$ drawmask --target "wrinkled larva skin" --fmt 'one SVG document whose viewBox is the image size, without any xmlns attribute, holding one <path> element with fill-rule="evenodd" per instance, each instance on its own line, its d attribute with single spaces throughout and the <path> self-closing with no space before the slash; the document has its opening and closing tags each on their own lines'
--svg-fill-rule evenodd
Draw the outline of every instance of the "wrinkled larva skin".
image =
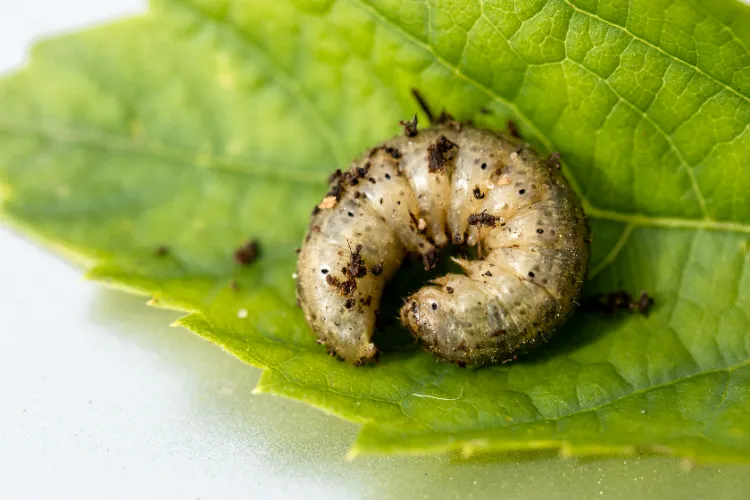
<svg viewBox="0 0 750 500">
<path fill-rule="evenodd" d="M 315 211 L 298 260 L 298 299 L 309 324 L 328 349 L 350 363 L 359 364 L 373 358 L 378 351 L 371 341 L 383 289 L 408 254 L 420 254 L 427 269 L 436 265 L 439 249 L 450 241 L 480 247 L 482 260 L 455 259 L 467 274 L 447 274 L 408 297 L 401 311 L 401 320 L 430 352 L 453 362 L 487 364 L 507 361 L 548 340 L 554 330 L 567 320 L 577 305 L 589 258 L 587 226 L 580 203 L 560 172 L 517 139 L 454 122 L 418 131 L 414 137 L 397 136 L 357 159 L 349 172 L 332 176 L 330 192 Z"/>
</svg>

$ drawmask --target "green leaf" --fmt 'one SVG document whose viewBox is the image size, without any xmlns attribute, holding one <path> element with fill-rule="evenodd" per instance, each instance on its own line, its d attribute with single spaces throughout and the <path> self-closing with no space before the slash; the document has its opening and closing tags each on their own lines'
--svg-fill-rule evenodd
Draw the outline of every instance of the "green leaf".
<svg viewBox="0 0 750 500">
<path fill-rule="evenodd" d="M 706 460 L 750 460 L 750 272 L 747 265 L 750 233 L 750 178 L 745 169 L 750 145 L 750 11 L 732 0 L 497 0 L 493 1 L 299 0 L 286 2 L 210 0 L 156 1 L 155 14 L 42 43 L 34 49 L 30 66 L 0 83 L 0 181 L 5 219 L 83 263 L 92 277 L 154 298 L 153 304 L 189 311 L 179 323 L 252 365 L 266 368 L 257 390 L 298 399 L 364 425 L 351 454 L 559 448 L 566 454 L 623 453 L 643 448 Z M 418 87 L 433 106 L 499 130 L 512 116 L 525 138 L 542 151 L 562 151 L 566 174 L 582 197 L 593 228 L 593 262 L 587 293 L 648 290 L 657 301 L 650 317 L 578 314 L 548 347 L 516 364 L 471 370 L 440 363 L 404 341 L 404 333 L 394 324 L 375 339 L 391 346 L 377 366 L 354 368 L 330 358 L 315 343 L 294 301 L 295 250 L 304 235 L 309 211 L 324 193 L 327 174 L 370 145 L 398 132 L 397 121 L 416 111 L 408 89 Z M 246 268 L 233 263 L 232 251 L 250 237 L 262 241 L 262 258 Z M 415 284 L 407 275 L 391 298 L 397 304 L 401 289 Z"/>
</svg>

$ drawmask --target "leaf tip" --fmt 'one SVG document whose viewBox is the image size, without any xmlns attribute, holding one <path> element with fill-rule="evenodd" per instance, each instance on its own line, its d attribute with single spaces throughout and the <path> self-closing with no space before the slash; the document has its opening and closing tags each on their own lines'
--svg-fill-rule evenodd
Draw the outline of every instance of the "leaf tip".
<svg viewBox="0 0 750 500">
<path fill-rule="evenodd" d="M 174 328 L 180 327 L 184 328 L 189 329 L 189 326 L 185 323 L 184 319 L 187 317 L 182 317 L 173 321 L 169 326 L 172 327 L 176 327 Z"/>
</svg>

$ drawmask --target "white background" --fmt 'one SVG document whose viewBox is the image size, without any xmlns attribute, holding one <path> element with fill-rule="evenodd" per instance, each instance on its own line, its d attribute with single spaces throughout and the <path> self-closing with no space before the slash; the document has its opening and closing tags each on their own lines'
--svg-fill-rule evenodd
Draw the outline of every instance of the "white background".
<svg viewBox="0 0 750 500">
<path fill-rule="evenodd" d="M 678 460 L 658 457 L 581 460 L 560 460 L 552 454 L 512 454 L 498 462 L 459 462 L 446 457 L 402 458 L 369 457 L 347 462 L 342 459 L 357 430 L 355 426 L 294 402 L 250 394 L 260 373 L 183 330 L 166 327 L 177 315 L 144 307 L 142 299 L 106 290 L 81 278 L 79 271 L 6 229 L 0 228 L 0 499 L 134 499 L 329 498 L 601 498 L 746 498 L 750 490 L 750 469 L 743 467 L 701 467 L 690 470 Z M 21 66 L 33 38 L 100 22 L 145 8 L 142 1 L 28 0 L 0 0 L 0 74 Z"/>
</svg>

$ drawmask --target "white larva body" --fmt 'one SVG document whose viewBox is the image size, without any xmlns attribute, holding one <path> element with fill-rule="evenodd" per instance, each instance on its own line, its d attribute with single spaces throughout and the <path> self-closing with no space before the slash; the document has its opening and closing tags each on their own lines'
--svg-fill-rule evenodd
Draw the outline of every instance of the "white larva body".
<svg viewBox="0 0 750 500">
<path fill-rule="evenodd" d="M 358 364 L 373 358 L 378 351 L 371 341 L 383 288 L 409 253 L 420 254 L 427 268 L 435 265 L 439 249 L 449 241 L 481 246 L 482 260 L 457 260 L 467 275 L 451 274 L 441 277 L 409 297 L 401 311 L 401 319 L 428 350 L 442 358 L 461 363 L 501 363 L 544 342 L 575 310 L 588 263 L 588 231 L 580 203 L 561 174 L 518 140 L 464 124 L 453 122 L 418 131 L 415 136 L 396 136 L 354 162 L 349 172 L 332 176 L 331 190 L 315 211 L 298 260 L 298 298 L 310 327 L 331 351 L 350 363 Z"/>
</svg>

